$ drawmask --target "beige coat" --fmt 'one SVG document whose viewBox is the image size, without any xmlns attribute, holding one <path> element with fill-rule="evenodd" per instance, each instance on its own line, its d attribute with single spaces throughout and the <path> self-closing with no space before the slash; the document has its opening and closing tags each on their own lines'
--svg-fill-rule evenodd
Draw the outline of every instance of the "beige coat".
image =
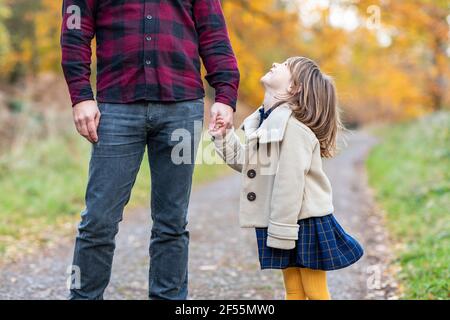
<svg viewBox="0 0 450 320">
<path fill-rule="evenodd" d="M 242 173 L 242 182 L 240 194 L 240 202 L 239 219 L 241 227 L 268 227 L 268 238 L 267 245 L 274 248 L 291 249 L 295 247 L 295 241 L 298 237 L 298 220 L 303 219 L 322 216 L 333 213 L 332 192 L 330 183 L 322 168 L 322 162 L 319 142 L 311 130 L 293 116 L 291 108 L 285 104 L 275 109 L 259 128 L 259 111 L 257 110 L 245 119 L 240 127 L 245 133 L 245 143 L 241 144 L 240 140 L 233 129 L 227 131 L 225 137 L 212 137 L 216 151 L 229 166 Z"/>
</svg>

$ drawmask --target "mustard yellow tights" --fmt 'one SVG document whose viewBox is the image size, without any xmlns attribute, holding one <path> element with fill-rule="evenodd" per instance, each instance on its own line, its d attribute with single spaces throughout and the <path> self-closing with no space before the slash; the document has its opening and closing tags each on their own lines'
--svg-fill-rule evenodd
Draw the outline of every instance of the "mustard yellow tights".
<svg viewBox="0 0 450 320">
<path fill-rule="evenodd" d="M 321 270 L 316 270 L 305 268 L 296 268 L 292 268 L 282 269 L 286 294 L 286 300 L 330 300 L 331 298 L 328 290 L 327 283 L 326 272 Z"/>
</svg>

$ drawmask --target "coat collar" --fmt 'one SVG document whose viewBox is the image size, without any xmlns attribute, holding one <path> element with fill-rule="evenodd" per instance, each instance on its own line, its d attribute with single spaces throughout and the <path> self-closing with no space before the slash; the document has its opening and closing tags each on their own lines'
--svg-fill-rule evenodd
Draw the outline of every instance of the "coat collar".
<svg viewBox="0 0 450 320">
<path fill-rule="evenodd" d="M 284 135 L 288 120 L 292 113 L 292 109 L 290 108 L 288 104 L 283 104 L 278 107 L 272 111 L 269 117 L 263 122 L 259 128 L 258 128 L 260 117 L 259 108 L 247 117 L 243 122 L 239 128 L 240 129 L 244 130 L 246 136 L 250 140 L 258 138 L 260 143 L 268 143 L 272 142 L 281 141 Z"/>
</svg>

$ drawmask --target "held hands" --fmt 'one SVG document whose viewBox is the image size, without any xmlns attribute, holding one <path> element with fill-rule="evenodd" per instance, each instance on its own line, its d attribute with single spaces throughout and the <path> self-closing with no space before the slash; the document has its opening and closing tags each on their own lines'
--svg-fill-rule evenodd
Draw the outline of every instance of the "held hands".
<svg viewBox="0 0 450 320">
<path fill-rule="evenodd" d="M 101 114 L 98 108 L 96 101 L 92 100 L 88 100 L 79 103 L 73 107 L 73 116 L 75 125 L 79 134 L 87 139 L 90 143 L 96 143 L 98 140 L 97 130 Z M 209 128 L 209 133 L 215 137 L 219 136 L 224 137 L 226 133 L 226 130 L 232 128 L 233 124 L 233 110 L 230 106 L 217 102 L 212 105 Z"/>
<path fill-rule="evenodd" d="M 224 137 L 226 133 L 226 130 L 232 128 L 233 124 L 233 109 L 229 106 L 222 103 L 217 102 L 212 105 L 211 110 L 211 114 L 210 119 L 209 128 L 208 132 L 214 137 Z"/>
<path fill-rule="evenodd" d="M 222 117 L 220 116 L 218 116 L 216 120 L 216 123 L 214 127 L 209 129 L 209 133 L 215 138 L 221 138 L 225 136 L 226 132 L 226 128 L 225 123 Z"/>
<path fill-rule="evenodd" d="M 100 117 L 101 115 L 97 105 L 97 102 L 93 100 L 87 100 L 89 101 L 84 101 L 77 104 L 73 107 L 73 117 L 76 128 L 80 135 L 87 139 L 90 143 L 96 143 L 98 140 L 97 130 L 99 123 Z"/>
</svg>

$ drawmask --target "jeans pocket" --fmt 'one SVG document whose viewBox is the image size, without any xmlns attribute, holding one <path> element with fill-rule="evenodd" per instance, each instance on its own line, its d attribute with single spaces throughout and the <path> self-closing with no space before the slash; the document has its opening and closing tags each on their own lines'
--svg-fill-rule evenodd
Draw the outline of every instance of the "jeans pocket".
<svg viewBox="0 0 450 320">
<path fill-rule="evenodd" d="M 197 115 L 197 117 L 202 119 L 203 121 L 204 111 L 204 98 L 200 98 L 192 101 L 189 104 L 192 110 L 193 114 Z"/>
<path fill-rule="evenodd" d="M 106 107 L 106 103 L 101 102 L 97 102 L 97 106 L 100 112 L 103 112 L 104 111 Z"/>
</svg>

